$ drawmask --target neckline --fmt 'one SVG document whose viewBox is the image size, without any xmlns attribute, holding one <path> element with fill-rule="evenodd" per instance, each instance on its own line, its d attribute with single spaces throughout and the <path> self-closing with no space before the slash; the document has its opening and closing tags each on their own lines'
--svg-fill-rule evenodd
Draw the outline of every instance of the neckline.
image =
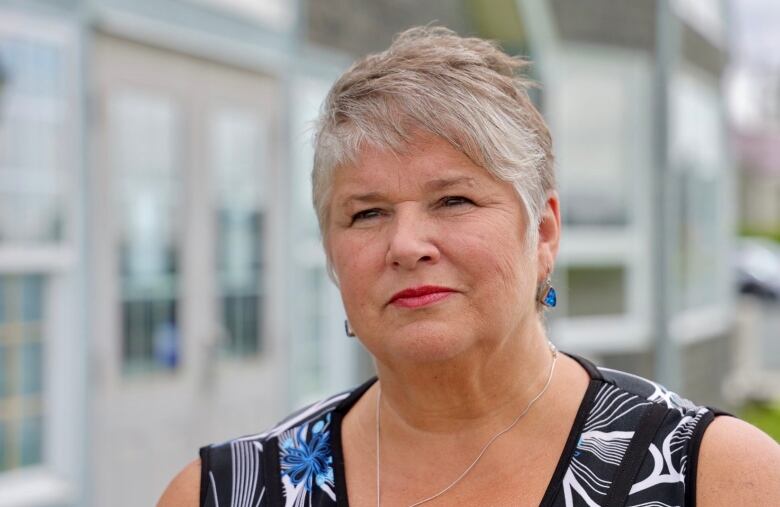
<svg viewBox="0 0 780 507">
<path fill-rule="evenodd" d="M 573 423 L 553 473 L 548 483 L 539 507 L 550 507 L 560 488 L 563 477 L 567 470 L 589 411 L 599 387 L 604 380 L 600 372 L 590 361 L 574 354 L 562 352 L 574 360 L 588 373 L 590 380 L 579 406 Z M 333 411 L 332 426 L 332 445 L 333 467 L 337 507 L 349 507 L 348 495 L 342 441 L 342 424 L 344 416 L 365 393 L 379 379 L 374 376 L 353 390 L 348 397 L 341 401 Z"/>
</svg>

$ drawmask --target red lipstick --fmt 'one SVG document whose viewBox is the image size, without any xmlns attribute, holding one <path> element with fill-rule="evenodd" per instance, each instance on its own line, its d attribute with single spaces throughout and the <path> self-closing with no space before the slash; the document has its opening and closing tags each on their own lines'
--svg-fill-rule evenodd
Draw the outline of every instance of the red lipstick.
<svg viewBox="0 0 780 507">
<path fill-rule="evenodd" d="M 429 305 L 435 303 L 448 297 L 454 290 L 446 287 L 432 286 L 420 286 L 406 289 L 393 295 L 389 303 L 400 307 L 409 308 L 417 308 Z"/>
</svg>

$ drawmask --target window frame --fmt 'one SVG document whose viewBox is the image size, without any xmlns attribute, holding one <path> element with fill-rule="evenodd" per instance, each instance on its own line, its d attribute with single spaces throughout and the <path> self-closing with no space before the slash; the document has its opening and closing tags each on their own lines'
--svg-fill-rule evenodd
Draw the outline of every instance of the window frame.
<svg viewBox="0 0 780 507">
<path fill-rule="evenodd" d="M 291 111 L 290 132 L 291 167 L 287 201 L 290 223 L 287 242 L 291 291 L 288 289 L 286 314 L 290 324 L 289 401 L 291 409 L 302 406 L 349 387 L 358 379 L 361 360 L 367 362 L 366 353 L 359 341 L 346 336 L 344 330 L 345 313 L 338 289 L 328 276 L 326 258 L 322 244 L 318 222 L 311 203 L 311 174 L 314 151 L 310 138 L 311 132 L 310 126 L 335 76 L 306 69 L 307 73 L 298 75 L 290 88 L 296 100 Z M 318 290 L 307 306 L 307 298 L 295 297 L 315 279 Z M 310 335 L 306 325 L 313 323 L 300 315 L 314 317 L 318 331 L 317 338 Z M 320 355 L 314 359 L 306 353 L 314 344 Z M 311 370 L 317 372 L 306 380 L 299 372 Z"/>
<path fill-rule="evenodd" d="M 275 155 L 272 149 L 272 143 L 270 117 L 261 115 L 254 111 L 243 111 L 238 104 L 226 100 L 209 110 L 203 132 L 208 137 L 209 151 L 211 158 L 204 169 L 213 183 L 210 196 L 215 238 L 220 238 L 222 224 L 219 214 L 223 211 L 221 190 L 222 180 L 217 153 L 218 136 L 217 132 L 221 121 L 232 115 L 240 118 L 256 129 L 255 133 L 254 173 L 257 186 L 253 202 L 258 218 L 257 225 L 259 232 L 252 247 L 259 259 L 253 289 L 256 298 L 255 311 L 257 318 L 255 325 L 256 334 L 252 350 L 236 350 L 242 348 L 235 345 L 236 337 L 230 337 L 225 309 L 225 299 L 233 294 L 224 290 L 220 260 L 225 253 L 222 249 L 222 241 L 214 241 L 214 281 L 216 302 L 214 308 L 220 332 L 218 347 L 219 361 L 228 363 L 257 361 L 262 359 L 270 345 L 269 318 L 271 318 L 268 301 L 273 291 L 268 285 L 274 261 L 270 248 L 272 227 L 275 211 L 272 207 L 271 197 L 273 185 Z"/>
<path fill-rule="evenodd" d="M 732 154 L 728 148 L 725 100 L 720 90 L 720 82 L 718 78 L 689 63 L 682 63 L 673 78 L 671 88 L 676 114 L 671 118 L 673 131 L 680 132 L 686 119 L 681 104 L 692 91 L 713 100 L 709 103 L 717 105 L 716 115 L 718 120 L 717 133 L 719 140 L 714 146 L 723 150 L 709 161 L 697 160 L 699 164 L 705 163 L 718 164 L 706 170 L 712 171 L 715 184 L 713 194 L 716 204 L 716 222 L 713 228 L 717 268 L 713 274 L 715 296 L 713 300 L 688 307 L 671 313 L 670 318 L 670 333 L 681 345 L 689 345 L 729 331 L 736 320 L 736 292 L 730 254 L 734 249 L 734 239 L 737 192 L 737 185 Z M 690 166 L 684 156 L 686 142 L 676 135 L 677 140 L 670 149 L 677 174 L 695 172 L 702 168 Z M 678 228 L 691 218 L 681 210 L 677 210 Z M 674 248 L 680 250 L 679 242 L 675 241 Z"/>
<path fill-rule="evenodd" d="M 17 507 L 52 503 L 73 504 L 83 497 L 84 467 L 86 456 L 86 442 L 84 429 L 87 419 L 87 348 L 85 316 L 83 312 L 87 274 L 84 259 L 84 205 L 82 155 L 84 115 L 81 89 L 83 66 L 81 50 L 83 36 L 76 19 L 51 16 L 38 12 L 34 14 L 2 6 L 0 20 L 0 36 L 17 36 L 53 44 L 62 51 L 66 104 L 66 131 L 70 137 L 63 141 L 64 152 L 62 174 L 64 202 L 61 209 L 64 225 L 63 236 L 56 242 L 31 244 L 0 243 L 0 273 L 16 275 L 36 274 L 44 279 L 44 313 L 42 339 L 43 347 L 42 370 L 46 372 L 43 379 L 41 395 L 45 412 L 44 419 L 42 458 L 41 465 L 19 468 L 0 473 L 0 488 L 4 493 L 0 506 L 13 505 Z"/>
<path fill-rule="evenodd" d="M 177 362 L 173 365 L 157 364 L 153 350 L 149 358 L 131 358 L 125 349 L 128 339 L 122 324 L 127 316 L 125 304 L 129 301 L 124 286 L 126 276 L 122 272 L 122 249 L 121 234 L 124 217 L 117 211 L 128 204 L 115 205 L 111 212 L 115 229 L 113 233 L 115 263 L 113 276 L 116 276 L 118 330 L 117 358 L 120 375 L 126 379 L 173 375 L 180 369 L 183 348 L 182 311 L 183 262 L 182 257 L 185 246 L 186 208 L 186 191 L 181 195 L 175 195 L 163 200 L 167 212 L 173 217 L 170 223 L 169 240 L 174 256 L 175 270 L 163 273 L 171 278 L 172 291 L 169 299 L 172 303 L 172 313 L 175 317 L 175 332 L 179 334 L 176 348 Z M 122 122 L 121 114 L 128 101 L 146 101 L 148 105 L 161 104 L 170 108 L 170 123 L 173 133 L 170 140 L 171 157 L 169 170 L 164 176 L 171 189 L 188 187 L 188 175 L 185 170 L 186 159 L 182 150 L 184 132 L 184 107 L 178 99 L 152 87 L 128 85 L 116 88 L 105 102 L 106 106 L 107 147 L 109 147 L 109 158 L 106 163 L 110 179 L 108 187 L 114 203 L 123 202 L 125 189 L 124 185 L 128 174 L 124 174 L 117 156 L 121 143 L 120 132 L 127 124 Z M 141 297 L 135 302 L 148 302 L 149 298 Z"/>
<path fill-rule="evenodd" d="M 652 106 L 652 60 L 643 52 L 619 48 L 581 44 L 562 47 L 555 65 L 556 78 L 565 78 L 561 68 L 575 60 L 581 62 L 596 62 L 605 67 L 626 67 L 636 94 L 627 122 L 637 133 L 633 136 L 640 141 L 633 144 L 629 153 L 626 190 L 629 194 L 629 222 L 624 226 L 565 226 L 558 262 L 558 271 L 563 272 L 570 266 L 623 266 L 626 274 L 626 291 L 628 299 L 625 313 L 621 315 L 573 317 L 550 315 L 551 334 L 562 347 L 590 353 L 627 353 L 647 351 L 653 345 L 653 261 L 651 250 L 653 207 L 652 194 L 648 191 L 654 184 L 652 177 L 654 171 L 652 133 L 645 119 L 654 117 Z M 731 251 L 732 242 L 735 177 L 729 153 L 726 149 L 716 176 L 716 198 L 720 204 L 715 225 L 719 267 L 715 301 L 680 311 L 673 308 L 669 316 L 669 334 L 678 346 L 689 345 L 728 332 L 734 321 L 734 297 L 726 252 Z M 679 93 L 680 81 L 692 81 L 717 95 L 717 79 L 689 64 L 681 64 L 674 77 L 672 93 Z M 554 94 L 563 90 L 551 85 L 551 124 L 554 130 L 561 118 L 555 107 Z M 566 277 L 558 276 L 553 279 L 562 290 L 559 305 L 566 307 Z M 683 219 L 676 208 L 671 220 L 675 228 L 681 226 Z M 725 135 L 723 129 L 725 114 L 721 100 L 719 112 L 721 135 Z M 679 249 L 677 238 L 670 238 L 669 250 Z M 678 118 L 671 116 L 672 129 L 679 129 Z M 560 171 L 561 186 L 566 186 L 566 171 Z M 671 149 L 673 161 L 678 164 L 674 144 Z M 682 169 L 675 167 L 672 174 L 678 174 Z"/>
<path fill-rule="evenodd" d="M 651 184 L 652 158 L 651 128 L 641 118 L 651 118 L 653 114 L 651 101 L 645 99 L 651 96 L 652 61 L 641 51 L 600 45 L 578 44 L 561 46 L 555 55 L 556 63 L 550 66 L 555 72 L 555 78 L 564 79 L 566 66 L 572 66 L 581 73 L 585 67 L 601 70 L 604 78 L 621 79 L 622 86 L 628 91 L 624 123 L 632 129 L 631 143 L 625 146 L 624 189 L 628 196 L 625 213 L 626 223 L 622 225 L 608 225 L 588 224 L 564 226 L 556 270 L 564 274 L 569 267 L 621 267 L 624 271 L 626 303 L 624 313 L 620 314 L 568 317 L 564 316 L 567 290 L 565 276 L 554 274 L 553 282 L 561 288 L 559 300 L 561 311 L 550 313 L 550 331 L 557 344 L 564 348 L 590 353 L 613 352 L 638 352 L 646 350 L 651 343 L 652 306 L 652 289 L 650 243 L 650 231 L 653 204 L 647 191 Z M 555 96 L 565 92 L 563 87 L 556 87 L 554 79 L 550 87 L 550 122 L 556 139 L 556 128 L 563 120 L 562 112 L 558 108 Z M 559 177 L 562 193 L 562 206 L 566 206 L 567 167 L 562 167 Z"/>
</svg>

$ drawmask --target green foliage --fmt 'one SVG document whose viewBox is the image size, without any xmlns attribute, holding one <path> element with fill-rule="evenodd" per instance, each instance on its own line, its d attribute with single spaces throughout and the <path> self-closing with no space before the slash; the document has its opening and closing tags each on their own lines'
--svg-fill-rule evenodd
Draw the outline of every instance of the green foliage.
<svg viewBox="0 0 780 507">
<path fill-rule="evenodd" d="M 780 443 L 780 402 L 776 402 L 771 404 L 759 403 L 751 403 L 744 408 L 739 415 L 743 419 L 759 428 L 766 433 L 776 441 Z"/>
<path fill-rule="evenodd" d="M 747 228 L 743 228 L 739 231 L 740 236 L 747 237 L 757 237 L 770 239 L 780 243 L 780 229 L 772 230 L 767 230 Z"/>
</svg>

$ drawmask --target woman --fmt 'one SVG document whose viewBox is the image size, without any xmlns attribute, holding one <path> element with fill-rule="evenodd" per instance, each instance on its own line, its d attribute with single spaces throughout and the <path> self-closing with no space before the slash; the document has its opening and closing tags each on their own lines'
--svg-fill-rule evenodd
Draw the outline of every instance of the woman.
<svg viewBox="0 0 780 507">
<path fill-rule="evenodd" d="M 363 58 L 343 75 L 328 94 L 317 133 L 314 169 L 314 201 L 333 278 L 340 290 L 348 318 L 347 334 L 356 335 L 374 358 L 378 378 L 307 408 L 267 432 L 203 448 L 200 459 L 185 468 L 164 494 L 159 505 L 378 506 L 659 505 L 777 505 L 780 500 L 780 452 L 777 445 L 755 428 L 682 399 L 651 382 L 624 373 L 597 369 L 585 360 L 558 353 L 545 337 L 542 310 L 556 301 L 549 283 L 560 236 L 559 202 L 555 190 L 550 137 L 546 125 L 526 95 L 529 83 L 515 74 L 525 63 L 507 56 L 485 40 L 461 38 L 444 28 L 416 28 L 401 34 L 387 51 Z"/>
</svg>

